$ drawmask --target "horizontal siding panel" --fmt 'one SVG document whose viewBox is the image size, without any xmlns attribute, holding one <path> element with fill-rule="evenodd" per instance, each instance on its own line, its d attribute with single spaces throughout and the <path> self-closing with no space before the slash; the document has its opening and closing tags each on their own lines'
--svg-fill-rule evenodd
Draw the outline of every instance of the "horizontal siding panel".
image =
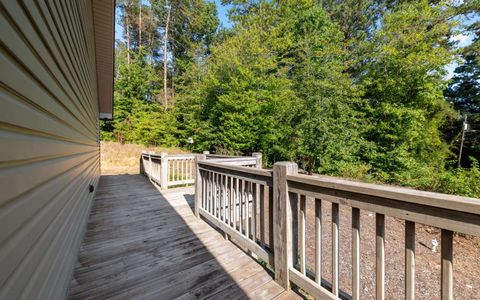
<svg viewBox="0 0 480 300">
<path fill-rule="evenodd" d="M 22 164 L 31 162 L 35 160 L 43 160 L 51 158 L 85 153 L 99 150 L 97 145 L 86 145 L 69 142 L 31 135 L 27 135 L 20 133 L 2 130 L 0 128 L 0 144 L 9 145 L 9 147 L 2 149 L 0 159 L 0 168 L 7 166 L 12 166 L 16 164 Z"/>
<path fill-rule="evenodd" d="M 0 190 L 2 190 L 0 201 L 0 206 L 12 200 L 16 197 L 42 184 L 55 177 L 60 175 L 75 166 L 92 157 L 98 157 L 98 150 L 86 153 L 63 157 L 56 158 L 45 161 L 34 162 L 27 165 L 22 165 L 17 167 L 5 168 L 0 174 Z"/>
<path fill-rule="evenodd" d="M 69 112 L 57 102 L 57 100 L 34 79 L 23 67 L 16 62 L 12 61 L 13 57 L 8 54 L 3 49 L 0 52 L 0 68 L 2 71 L 0 74 L 0 80 L 11 89 L 15 91 L 30 101 L 47 111 L 55 115 L 64 122 L 71 124 L 74 127 L 88 137 L 95 137 L 95 134 L 90 131 L 87 131 L 84 125 L 80 122 Z"/>
<path fill-rule="evenodd" d="M 80 184 L 72 185 L 68 188 L 70 194 L 67 193 L 66 202 L 54 219 L 37 239 L 38 241 L 22 259 L 20 263 L 11 274 L 8 279 L 2 287 L 0 294 L 0 299 L 21 299 L 22 294 L 26 292 L 38 292 L 38 290 L 32 291 L 32 285 L 45 284 L 53 285 L 56 283 L 45 281 L 44 277 L 48 271 L 48 267 L 60 263 L 62 258 L 72 255 L 76 255 L 76 251 L 65 251 L 69 248 L 61 248 L 56 246 L 60 241 L 68 239 L 68 234 L 71 230 L 71 227 L 79 223 L 82 217 L 81 214 L 82 209 L 89 209 L 92 198 L 87 195 L 88 191 L 81 191 L 81 186 L 87 183 L 88 178 L 82 176 L 83 182 L 80 180 Z M 72 195 L 76 195 L 84 201 L 76 201 L 78 197 L 72 197 Z M 78 240 L 78 236 L 72 237 Z M 61 267 L 65 268 L 65 264 Z M 66 281 L 66 278 L 61 279 Z"/>
<path fill-rule="evenodd" d="M 5 126 L 10 125 L 9 127 L 17 127 L 17 130 L 21 130 L 25 129 L 36 132 L 36 134 L 41 134 L 48 135 L 55 138 L 80 143 L 95 145 L 97 143 L 90 137 L 86 136 L 78 131 L 75 127 L 68 123 L 59 119 L 55 116 L 46 111 L 41 110 L 18 95 L 13 95 L 4 89 L 0 91 L 0 101 L 2 104 L 2 108 L 0 111 L 0 128 Z"/>
<path fill-rule="evenodd" d="M 92 9 L 92 0 L 63 1 L 45 0 L 0 1 L 0 89 L 0 219 L 2 226 L 0 239 L 0 299 L 64 299 L 66 295 L 94 194 L 89 191 L 89 185 L 97 186 L 100 172 L 98 135 L 98 107 L 97 72 Z"/>
<path fill-rule="evenodd" d="M 0 233 L 0 254 L 2 250 L 1 246 L 5 244 L 7 239 L 17 233 L 17 230 L 25 223 L 32 220 L 39 211 L 46 206 L 60 193 L 77 178 L 81 177 L 83 173 L 90 167 L 98 163 L 94 156 L 84 163 L 53 179 L 52 180 L 25 194 L 0 209 L 0 218 L 2 221 L 2 230 Z M 83 187 L 88 190 L 88 185 Z"/>
<path fill-rule="evenodd" d="M 39 35 L 35 29 L 34 24 L 32 24 L 20 5 L 17 1 L 12 1 L 5 4 L 9 14 L 21 22 L 17 22 L 18 27 L 25 39 L 31 45 L 35 45 L 35 52 L 38 53 L 36 60 L 42 59 L 37 63 L 44 65 L 43 69 L 51 73 L 51 76 L 43 76 L 42 79 L 51 79 L 50 84 L 46 83 L 45 86 L 57 86 L 57 93 L 51 92 L 57 95 L 58 99 L 64 99 L 67 97 L 76 104 L 76 108 L 73 112 L 77 114 L 81 114 L 83 117 L 82 121 L 92 124 L 93 111 L 89 110 L 90 114 L 89 117 L 84 109 L 78 109 L 83 103 L 79 99 L 87 99 L 84 94 L 81 98 L 72 91 L 69 83 L 74 81 L 69 80 L 62 74 L 62 70 L 57 66 L 58 58 L 54 60 L 49 52 L 46 48 L 46 43 Z M 84 88 L 76 91 L 78 93 L 85 90 Z M 53 48 L 52 44 L 49 48 Z M 64 89 L 64 91 L 60 91 L 60 89 Z"/>
<path fill-rule="evenodd" d="M 50 32 L 50 27 L 46 23 L 40 22 L 36 22 L 35 24 L 40 36 L 44 40 L 53 41 L 55 42 L 45 43 L 45 44 L 52 56 L 58 66 L 55 68 L 60 68 L 65 75 L 65 80 L 67 84 L 73 87 L 77 93 L 82 95 L 86 98 L 89 93 L 91 97 L 95 97 L 94 93 L 94 86 L 87 89 L 82 86 L 78 81 L 73 79 L 76 74 L 71 61 L 70 61 L 64 48 L 59 45 L 57 41 Z M 40 20 L 44 17 L 38 8 L 36 2 L 31 0 L 26 1 L 26 6 L 30 8 L 28 12 L 31 19 Z M 93 102 L 90 106 L 91 106 L 94 115 L 96 111 L 97 103 Z M 95 61 L 93 55 L 87 63 L 93 66 Z M 61 76 L 58 80 L 62 80 Z"/>
</svg>

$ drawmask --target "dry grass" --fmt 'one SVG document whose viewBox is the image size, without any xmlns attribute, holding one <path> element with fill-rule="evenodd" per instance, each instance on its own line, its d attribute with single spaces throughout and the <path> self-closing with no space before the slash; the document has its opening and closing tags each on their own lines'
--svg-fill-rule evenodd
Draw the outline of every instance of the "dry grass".
<svg viewBox="0 0 480 300">
<path fill-rule="evenodd" d="M 150 147 L 146 147 L 142 145 L 134 144 L 122 144 L 115 142 L 101 141 L 101 172 L 103 175 L 122 174 L 139 174 L 139 161 L 142 150 L 153 151 L 157 153 L 164 152 L 171 154 L 186 153 L 184 150 L 177 148 Z"/>
</svg>

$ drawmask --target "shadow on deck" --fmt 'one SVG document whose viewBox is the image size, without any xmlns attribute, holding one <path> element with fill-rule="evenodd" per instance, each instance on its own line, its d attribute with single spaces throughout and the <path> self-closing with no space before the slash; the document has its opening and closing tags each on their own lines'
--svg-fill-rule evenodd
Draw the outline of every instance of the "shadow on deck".
<svg viewBox="0 0 480 300">
<path fill-rule="evenodd" d="M 193 188 L 179 188 L 161 192 L 142 175 L 110 175 L 102 176 L 91 212 L 87 229 L 81 248 L 70 289 L 70 299 L 83 299 L 87 298 L 100 299 L 108 298 L 123 299 L 204 299 L 252 299 L 297 298 L 296 294 L 286 292 L 274 281 L 269 273 L 258 263 L 202 220 L 197 219 L 192 212 L 193 198 Z"/>
</svg>

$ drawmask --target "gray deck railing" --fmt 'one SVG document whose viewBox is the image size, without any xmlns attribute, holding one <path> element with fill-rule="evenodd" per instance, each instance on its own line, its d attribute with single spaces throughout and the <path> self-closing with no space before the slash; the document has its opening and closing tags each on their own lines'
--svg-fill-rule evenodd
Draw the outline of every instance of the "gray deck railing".
<svg viewBox="0 0 480 300">
<path fill-rule="evenodd" d="M 223 231 L 237 243 L 269 264 L 275 271 L 275 279 L 288 290 L 291 282 L 315 297 L 322 299 L 339 299 L 340 294 L 339 277 L 339 205 L 351 206 L 352 262 L 352 294 L 347 297 L 360 300 L 360 210 L 368 210 L 376 215 L 376 299 L 385 299 L 385 215 L 405 220 L 405 299 L 415 299 L 415 227 L 417 223 L 441 228 L 441 299 L 453 299 L 453 232 L 480 236 L 480 199 L 420 191 L 405 188 L 356 182 L 325 176 L 298 175 L 297 164 L 289 162 L 280 162 L 275 164 L 272 170 L 229 165 L 208 161 L 206 156 L 196 156 L 195 214 L 203 217 Z M 330 230 L 332 237 L 330 253 L 332 281 L 327 283 L 322 276 L 322 234 L 323 230 Z M 306 266 L 306 226 L 314 226 L 315 238 L 315 270 L 309 273 Z M 325 201 L 331 203 L 331 229 L 323 228 L 322 223 L 322 205 Z M 306 201 L 315 205 L 315 224 L 306 224 Z"/>
<path fill-rule="evenodd" d="M 158 183 L 163 190 L 173 186 L 188 185 L 194 184 L 195 180 L 195 159 L 198 154 L 176 154 L 170 155 L 164 152 L 159 154 L 152 152 L 142 152 L 140 160 L 140 172 L 148 176 L 150 180 Z M 262 160 L 260 153 L 255 153 L 251 156 L 233 156 L 209 154 L 206 150 L 204 154 L 207 160 L 223 164 L 252 167 L 261 166 Z"/>
</svg>

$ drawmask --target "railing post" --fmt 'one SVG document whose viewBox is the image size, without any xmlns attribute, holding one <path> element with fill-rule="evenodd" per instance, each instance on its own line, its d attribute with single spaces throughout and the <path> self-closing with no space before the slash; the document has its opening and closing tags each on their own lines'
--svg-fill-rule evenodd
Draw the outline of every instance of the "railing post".
<svg viewBox="0 0 480 300">
<path fill-rule="evenodd" d="M 149 163 L 148 172 L 147 172 L 149 180 L 151 181 L 152 165 L 151 154 L 154 152 L 150 151 L 148 153 L 149 159 Z"/>
<path fill-rule="evenodd" d="M 199 216 L 199 208 L 202 202 L 203 190 L 203 186 L 201 173 L 198 164 L 199 161 L 205 161 L 206 159 L 206 154 L 202 154 L 200 155 L 196 155 L 195 160 L 195 168 L 196 172 L 195 177 L 195 189 L 194 208 L 194 212 L 196 217 L 198 218 Z"/>
<path fill-rule="evenodd" d="M 160 172 L 161 170 L 160 179 L 160 186 L 162 190 L 166 190 L 168 187 L 168 172 L 169 166 L 168 159 L 168 155 L 166 152 L 162 152 L 161 155 L 161 159 Z"/>
<path fill-rule="evenodd" d="M 262 154 L 258 152 L 254 152 L 253 154 L 252 152 L 252 156 L 256 158 L 256 163 L 255 167 L 261 169 L 262 167 Z"/>
<path fill-rule="evenodd" d="M 144 163 L 144 154 L 146 153 L 143 149 L 140 157 L 140 164 L 139 162 L 140 166 L 140 174 L 146 175 Z"/>
<path fill-rule="evenodd" d="M 292 246 L 292 208 L 288 190 L 287 175 L 293 175 L 298 173 L 298 167 L 296 163 L 290 162 L 276 162 L 273 167 L 273 220 L 274 242 L 274 256 L 275 280 L 288 291 L 290 289 L 289 268 L 293 265 Z"/>
</svg>

